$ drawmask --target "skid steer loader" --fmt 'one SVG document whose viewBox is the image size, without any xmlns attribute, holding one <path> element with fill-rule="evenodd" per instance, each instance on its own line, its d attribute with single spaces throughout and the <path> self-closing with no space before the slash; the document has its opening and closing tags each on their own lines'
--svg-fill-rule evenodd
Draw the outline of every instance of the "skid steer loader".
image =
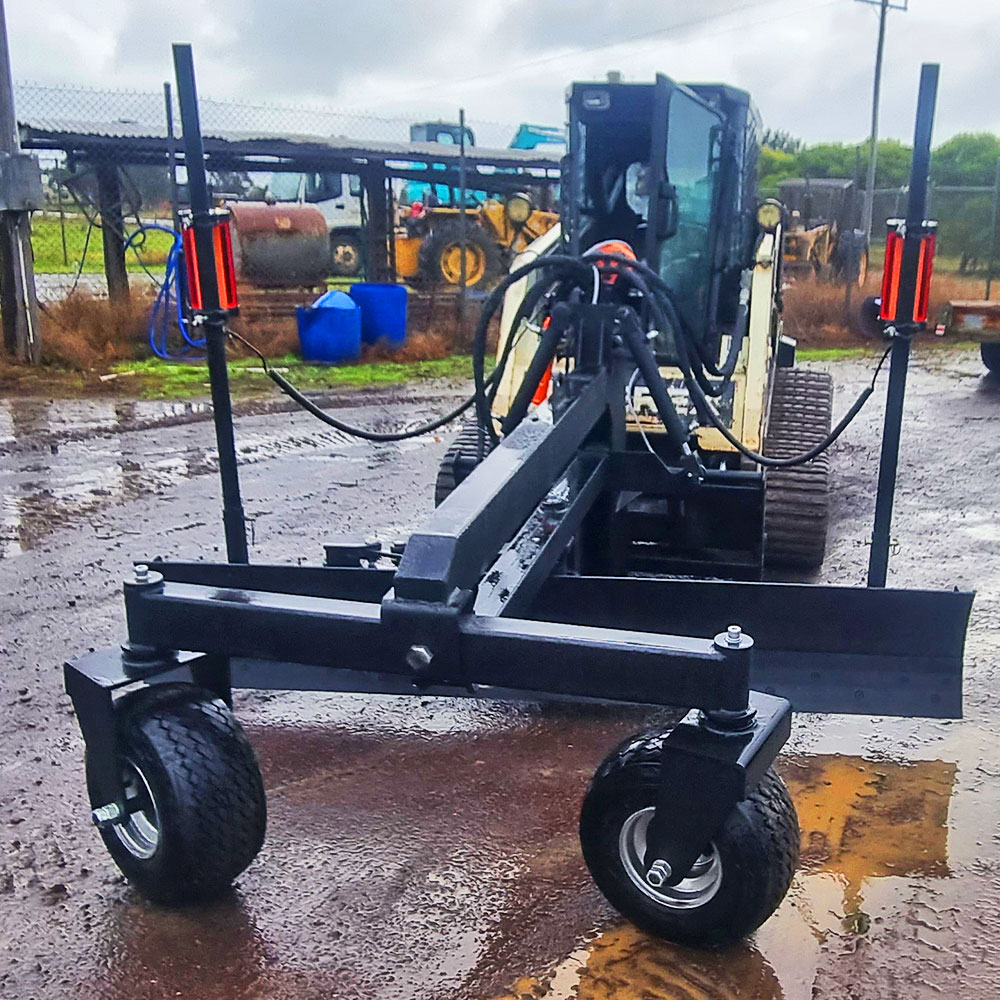
<svg viewBox="0 0 1000 1000">
<path fill-rule="evenodd" d="M 696 337 L 700 381 L 707 387 L 708 405 L 690 397 L 679 364 L 675 330 L 660 330 L 654 344 L 662 381 L 685 418 L 702 463 L 718 473 L 718 489 L 685 498 L 638 494 L 620 496 L 615 519 L 630 570 L 754 579 L 766 565 L 814 571 L 823 561 L 827 534 L 829 461 L 824 454 L 802 465 L 764 469 L 739 448 L 781 459 L 813 447 L 830 433 L 833 391 L 829 374 L 794 368 L 795 344 L 781 334 L 782 211 L 774 202 L 758 202 L 756 180 L 761 122 L 747 94 L 727 86 L 671 86 L 665 110 L 658 112 L 656 86 L 628 84 L 576 85 L 570 94 L 571 172 L 564 182 L 562 225 L 546 233 L 518 258 L 514 267 L 548 253 L 619 247 L 655 269 L 674 293 L 680 315 Z M 510 289 L 505 299 L 497 357 L 511 353 L 492 400 L 492 418 L 502 427 L 554 304 L 565 294 L 565 283 L 544 281 L 537 271 Z M 628 448 L 668 460 L 671 446 L 641 374 L 621 403 L 627 414 Z M 436 485 L 436 502 L 441 503 L 481 460 L 475 421 L 467 422 L 442 461 Z M 604 268 L 593 300 L 629 302 L 636 294 Z M 559 358 L 536 395 L 535 404 L 544 408 L 552 385 L 572 369 L 572 359 Z"/>
</svg>

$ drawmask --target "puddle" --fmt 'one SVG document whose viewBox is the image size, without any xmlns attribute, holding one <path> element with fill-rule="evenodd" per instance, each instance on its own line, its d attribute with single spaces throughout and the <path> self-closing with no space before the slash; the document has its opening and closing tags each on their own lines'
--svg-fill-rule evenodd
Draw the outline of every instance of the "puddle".
<svg viewBox="0 0 1000 1000">
<path fill-rule="evenodd" d="M 205 401 L 186 402 L 11 399 L 0 405 L 0 449 L 10 452 L 0 469 L 0 559 L 12 557 L 33 548 L 57 529 L 87 520 L 98 521 L 103 509 L 165 490 L 188 478 L 216 473 L 217 463 L 212 425 L 203 419 L 211 409 Z M 436 439 L 432 435 L 395 444 L 372 445 L 337 430 L 284 414 L 242 418 L 237 424 L 237 451 L 241 466 L 297 454 L 331 463 L 343 463 L 368 450 L 373 468 Z M 374 426 L 396 426 L 394 413 L 381 413 Z M 101 538 L 100 523 L 94 527 Z"/>
<path fill-rule="evenodd" d="M 948 877 L 948 813 L 957 773 L 955 764 L 937 760 L 895 763 L 832 755 L 782 757 L 779 765 L 797 807 L 802 835 L 800 867 L 788 896 L 774 916 L 748 941 L 721 952 L 706 952 L 675 945 L 650 936 L 627 923 L 617 923 L 592 938 L 547 970 L 515 981 L 508 992 L 491 996 L 490 1000 L 791 1000 L 806 1000 L 817 995 L 812 986 L 820 960 L 830 948 L 858 948 L 891 901 L 882 888 L 897 888 L 895 880 L 916 879 L 928 884 Z"/>
</svg>

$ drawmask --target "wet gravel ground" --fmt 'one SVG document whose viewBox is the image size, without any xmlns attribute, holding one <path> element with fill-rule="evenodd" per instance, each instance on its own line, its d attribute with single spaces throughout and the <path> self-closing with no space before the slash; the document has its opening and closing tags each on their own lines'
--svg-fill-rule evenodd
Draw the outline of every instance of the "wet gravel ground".
<svg viewBox="0 0 1000 1000">
<path fill-rule="evenodd" d="M 1000 629 L 999 383 L 985 377 L 974 354 L 935 352 L 919 357 L 912 368 L 897 501 L 892 584 L 977 589 L 966 659 L 966 719 L 955 723 L 800 716 L 781 766 L 800 811 L 804 864 L 785 903 L 752 940 L 722 953 L 698 953 L 650 939 L 615 917 L 592 885 L 579 854 L 575 825 L 580 798 L 595 765 L 619 738 L 646 725 L 645 711 L 355 696 L 244 693 L 236 705 L 262 765 L 270 809 L 268 843 L 229 897 L 210 907 L 171 911 L 147 905 L 122 882 L 87 818 L 80 735 L 61 681 L 62 658 L 122 639 L 120 582 L 136 557 L 220 558 L 220 532 L 211 425 L 200 412 L 137 412 L 121 402 L 0 402 L 0 999 L 11 998 L 471 998 L 855 998 L 994 997 L 1000 994 L 1000 697 L 995 678 Z M 444 440 L 377 446 L 352 441 L 297 413 L 243 415 L 237 423 L 247 510 L 253 518 L 255 561 L 320 561 L 322 541 L 347 532 L 400 538 L 430 509 L 431 486 Z M 834 449 L 834 537 L 822 580 L 860 584 L 866 569 L 881 412 L 875 400 Z M 457 400 L 464 387 L 442 385 L 436 401 L 425 390 L 354 401 L 344 417 L 385 427 L 423 420 Z M 841 413 L 871 375 L 868 360 L 833 364 Z"/>
</svg>

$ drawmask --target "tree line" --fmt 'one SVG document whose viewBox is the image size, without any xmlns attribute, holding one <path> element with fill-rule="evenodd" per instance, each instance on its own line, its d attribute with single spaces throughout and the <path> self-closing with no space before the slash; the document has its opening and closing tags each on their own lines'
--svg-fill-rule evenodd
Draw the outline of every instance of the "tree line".
<svg viewBox="0 0 1000 1000">
<path fill-rule="evenodd" d="M 930 177 L 932 186 L 931 213 L 939 222 L 939 245 L 942 253 L 958 258 L 958 269 L 965 272 L 980 269 L 987 260 L 994 235 L 993 200 L 991 191 L 935 192 L 932 187 L 992 188 L 996 182 L 1000 151 L 1000 136 L 986 132 L 958 134 L 932 150 Z M 815 178 L 838 177 L 856 179 L 862 188 L 867 175 L 869 145 L 828 142 L 808 145 L 785 131 L 765 130 L 759 166 L 759 182 L 762 196 L 775 196 L 782 180 L 803 177 Z M 899 189 L 908 183 L 912 148 L 896 139 L 879 140 L 876 167 L 875 189 Z M 881 203 L 876 198 L 876 211 Z"/>
</svg>

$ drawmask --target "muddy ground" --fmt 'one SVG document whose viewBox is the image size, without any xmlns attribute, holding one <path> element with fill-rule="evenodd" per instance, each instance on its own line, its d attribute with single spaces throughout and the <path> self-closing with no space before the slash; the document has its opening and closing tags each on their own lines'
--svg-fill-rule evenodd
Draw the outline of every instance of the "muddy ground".
<svg viewBox="0 0 1000 1000">
<path fill-rule="evenodd" d="M 798 805 L 803 831 L 803 866 L 786 901 L 754 939 L 722 953 L 698 953 L 650 939 L 617 918 L 593 887 L 579 854 L 574 823 L 591 770 L 620 737 L 645 725 L 643 711 L 368 697 L 246 693 L 236 704 L 262 765 L 270 809 L 267 845 L 230 897 L 208 908 L 168 911 L 145 904 L 118 876 L 87 816 L 80 736 L 61 682 L 61 659 L 122 638 L 120 582 L 136 557 L 218 558 L 221 535 L 210 423 L 189 403 L 171 412 L 114 401 L 0 403 L 0 707 L 0 998 L 219 998 L 568 998 L 855 998 L 994 997 L 1000 994 L 1000 696 L 995 675 L 1000 629 L 999 388 L 972 353 L 939 353 L 917 359 L 911 378 L 896 517 L 892 581 L 917 586 L 977 589 L 968 646 L 965 720 L 951 723 L 800 716 L 780 765 Z M 385 540 L 401 536 L 430 508 L 431 484 L 445 442 L 427 438 L 400 447 L 357 444 L 296 413 L 241 416 L 237 429 L 256 560 L 319 561 L 325 538 L 371 528 Z M 822 579 L 844 583 L 863 581 L 872 513 L 879 407 L 874 402 L 834 449 L 834 539 Z M 342 411 L 346 417 L 393 426 L 441 411 L 463 388 L 445 385 L 435 401 L 405 393 Z M 834 363 L 839 413 L 869 378 L 869 361 Z"/>
</svg>

